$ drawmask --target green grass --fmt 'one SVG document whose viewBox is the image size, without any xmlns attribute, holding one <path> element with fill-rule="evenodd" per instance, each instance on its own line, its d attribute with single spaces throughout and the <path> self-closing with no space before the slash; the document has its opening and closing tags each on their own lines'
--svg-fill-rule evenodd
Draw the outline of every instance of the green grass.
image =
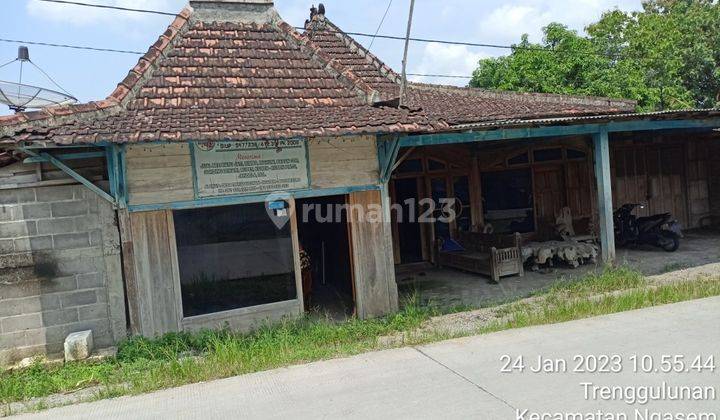
<svg viewBox="0 0 720 420">
<path fill-rule="evenodd" d="M 52 394 L 69 392 L 100 384 L 103 393 L 109 396 L 142 392 L 195 382 L 225 377 L 299 363 L 355 354 L 379 348 L 378 337 L 416 328 L 434 313 L 428 308 L 420 308 L 416 303 L 408 303 L 399 313 L 381 319 L 365 320 L 352 319 L 341 323 L 335 323 L 327 319 L 306 318 L 265 326 L 250 334 L 238 334 L 227 331 L 206 331 L 199 333 L 171 333 L 157 339 L 135 338 L 123 342 L 119 347 L 117 357 L 96 363 L 67 363 L 57 366 L 45 366 L 39 362 L 26 369 L 0 373 L 0 401 L 4 404 Z"/>
<path fill-rule="evenodd" d="M 381 319 L 365 320 L 352 319 L 340 323 L 312 317 L 265 326 L 250 334 L 240 334 L 227 331 L 206 331 L 199 333 L 171 333 L 157 339 L 135 338 L 123 342 L 119 347 L 117 357 L 94 363 L 73 362 L 53 366 L 36 363 L 29 368 L 0 373 L 0 401 L 3 405 L 58 393 L 66 393 L 94 386 L 99 390 L 96 399 L 137 393 L 312 361 L 351 355 L 392 346 L 403 345 L 402 341 L 391 344 L 383 343 L 377 338 L 402 333 L 412 333 L 432 316 L 470 308 L 439 309 L 420 305 L 416 299 L 406 303 L 399 313 Z M 546 291 L 529 299 L 505 305 L 495 310 L 498 321 L 483 326 L 478 332 L 484 333 L 506 329 L 559 322 L 692 299 L 720 295 L 720 279 L 700 279 L 696 281 L 655 286 L 651 285 L 638 273 L 625 268 L 604 270 L 575 281 L 561 281 Z M 451 337 L 441 331 L 430 331 L 410 338 L 406 343 L 419 344 Z"/>
<path fill-rule="evenodd" d="M 647 283 L 640 277 L 633 279 L 628 277 L 628 282 L 617 278 L 615 272 L 608 275 L 601 275 L 587 284 L 581 283 L 565 286 L 560 286 L 536 301 L 531 303 L 520 302 L 509 305 L 502 310 L 503 320 L 494 322 L 480 329 L 479 334 L 515 328 L 556 323 L 678 302 L 720 295 L 720 278 L 710 278 L 687 282 L 671 283 L 657 286 L 640 287 Z M 637 283 L 633 289 L 615 289 L 609 286 L 618 281 L 630 285 Z M 589 293 L 589 290 L 596 290 L 603 293 L 599 294 Z"/>
</svg>

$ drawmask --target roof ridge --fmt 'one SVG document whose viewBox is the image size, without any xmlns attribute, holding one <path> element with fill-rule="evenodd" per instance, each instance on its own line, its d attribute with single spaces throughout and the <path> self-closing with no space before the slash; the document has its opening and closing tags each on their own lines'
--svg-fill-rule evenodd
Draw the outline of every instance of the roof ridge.
<svg viewBox="0 0 720 420">
<path fill-rule="evenodd" d="M 367 103 L 371 104 L 379 100 L 379 92 L 372 87 L 350 69 L 331 57 L 319 47 L 306 38 L 285 21 L 283 20 L 271 25 L 278 28 L 288 41 L 295 43 L 301 50 L 305 49 L 311 59 L 318 61 L 323 65 L 326 71 L 335 76 L 349 87 L 353 88 L 362 96 L 364 96 Z"/>
<path fill-rule="evenodd" d="M 187 31 L 189 27 L 188 23 L 194 10 L 189 6 L 185 6 L 176 16 L 173 21 L 155 43 L 149 47 L 148 51 L 143 56 L 139 58 L 138 63 L 129 71 L 127 76 L 121 81 L 107 99 L 113 99 L 124 105 L 135 97 L 141 81 L 146 80 L 150 77 L 152 72 L 150 71 L 161 57 L 166 57 L 166 52 L 174 47 L 174 43 L 179 39 L 178 35 Z"/>
<path fill-rule="evenodd" d="M 310 33 L 320 30 L 324 31 L 326 27 L 330 27 L 333 34 L 340 38 L 350 50 L 352 52 L 357 54 L 366 59 L 367 62 L 372 65 L 385 77 L 390 81 L 397 84 L 401 83 L 401 76 L 397 73 L 389 66 L 340 28 L 324 15 L 317 15 L 314 16 L 306 27 L 306 34 L 310 31 Z M 312 26 L 309 30 L 307 26 Z"/>
<path fill-rule="evenodd" d="M 513 98 L 530 98 L 539 102 L 562 103 L 573 102 L 582 105 L 598 105 L 625 106 L 635 108 L 637 101 L 628 99 L 583 95 L 558 94 L 550 93 L 524 92 L 495 90 L 471 87 L 465 87 L 414 82 L 409 82 L 409 86 L 418 90 L 435 91 L 451 91 L 454 93 L 462 93 L 466 95 L 496 99 Z"/>
</svg>

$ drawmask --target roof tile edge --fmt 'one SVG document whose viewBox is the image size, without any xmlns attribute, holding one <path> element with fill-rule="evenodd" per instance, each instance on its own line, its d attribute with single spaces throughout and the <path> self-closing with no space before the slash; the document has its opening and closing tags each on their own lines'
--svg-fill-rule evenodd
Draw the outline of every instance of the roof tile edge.
<svg viewBox="0 0 720 420">
<path fill-rule="evenodd" d="M 349 87 L 353 89 L 370 105 L 378 101 L 379 97 L 379 93 L 349 69 L 338 62 L 327 54 L 318 46 L 313 43 L 297 31 L 285 21 L 279 21 L 274 24 L 290 43 L 291 42 L 310 55 L 311 59 L 319 61 L 329 73 L 335 75 Z"/>
<path fill-rule="evenodd" d="M 329 19 L 324 15 L 317 15 L 314 16 L 305 29 L 309 31 L 317 30 L 319 25 L 325 25 L 329 27 L 334 35 L 341 39 L 350 50 L 357 53 L 361 56 L 365 58 L 367 62 L 375 67 L 390 81 L 396 83 L 401 83 L 401 76 L 376 56 L 337 26 Z"/>
<path fill-rule="evenodd" d="M 463 87 L 448 85 L 429 84 L 416 82 L 412 82 L 408 85 L 415 89 L 433 91 L 444 91 L 488 98 L 494 98 L 498 99 L 524 97 L 535 101 L 553 103 L 576 103 L 581 105 L 616 106 L 621 110 L 634 112 L 637 106 L 637 101 L 628 99 L 615 98 L 595 96 L 526 92 L 493 90 L 470 87 Z"/>
<path fill-rule="evenodd" d="M 176 17 L 166 30 L 141 58 L 139 59 L 137 64 L 129 71 L 127 76 L 119 83 L 114 91 L 108 96 L 107 100 L 114 100 L 123 105 L 133 99 L 137 93 L 139 83 L 150 78 L 159 58 L 165 56 L 166 52 L 172 48 L 181 34 L 187 31 L 190 25 L 188 24 L 194 10 L 187 5 Z"/>
</svg>

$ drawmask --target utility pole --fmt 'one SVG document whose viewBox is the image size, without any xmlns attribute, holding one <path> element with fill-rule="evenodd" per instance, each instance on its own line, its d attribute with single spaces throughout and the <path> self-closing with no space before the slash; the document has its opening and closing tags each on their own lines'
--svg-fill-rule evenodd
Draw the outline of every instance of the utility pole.
<svg viewBox="0 0 720 420">
<path fill-rule="evenodd" d="M 402 77 L 400 89 L 399 104 L 401 106 L 405 105 L 406 88 L 407 80 L 407 60 L 408 52 L 411 30 L 415 0 L 410 0 L 410 8 L 405 41 L 403 58 L 402 65 Z"/>
</svg>

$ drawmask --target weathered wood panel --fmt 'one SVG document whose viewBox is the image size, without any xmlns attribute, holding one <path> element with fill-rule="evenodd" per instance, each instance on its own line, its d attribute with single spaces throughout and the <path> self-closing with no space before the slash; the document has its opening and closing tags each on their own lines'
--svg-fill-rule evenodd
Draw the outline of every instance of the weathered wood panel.
<svg viewBox="0 0 720 420">
<path fill-rule="evenodd" d="M 379 167 L 374 136 L 359 136 L 355 137 L 319 138 L 308 140 L 308 148 L 311 184 L 312 188 L 327 188 L 370 185 L 377 184 L 379 176 Z"/>
<path fill-rule="evenodd" d="M 187 331 L 196 331 L 204 329 L 217 329 L 229 327 L 231 330 L 246 332 L 268 323 L 277 322 L 285 318 L 294 318 L 301 315 L 303 311 L 300 300 L 291 300 L 252 307 L 239 309 L 215 314 L 203 315 L 190 318 L 185 318 L 182 322 L 183 329 Z"/>
<path fill-rule="evenodd" d="M 710 189 L 710 184 L 711 180 L 710 175 L 709 165 L 711 157 L 711 142 L 707 141 L 693 141 L 687 143 L 687 164 L 686 168 L 688 201 L 687 205 L 689 217 L 689 222 L 691 226 L 703 226 L 711 222 Z"/>
<path fill-rule="evenodd" d="M 188 144 L 164 144 L 162 145 L 131 145 L 127 147 L 126 155 L 127 177 L 129 204 L 133 205 L 144 204 L 154 204 L 193 200 L 194 194 L 190 149 Z"/>
<path fill-rule="evenodd" d="M 536 215 L 536 219 L 538 223 L 537 229 L 546 227 L 550 228 L 554 227 L 556 216 L 563 207 L 566 206 L 566 196 L 563 167 L 559 165 L 543 165 L 534 168 L 533 172 L 534 192 L 533 190 Z"/>
<path fill-rule="evenodd" d="M 670 212 L 685 226 L 694 227 L 688 218 L 686 189 L 685 182 L 685 160 L 682 148 L 673 146 L 642 145 L 629 147 L 618 147 L 613 150 L 612 168 L 613 172 L 613 200 L 616 208 L 626 203 L 648 203 L 645 208 L 636 210 L 637 216 L 645 216 L 659 213 Z"/>
<path fill-rule="evenodd" d="M 11 188 L 45 186 L 69 184 L 75 184 L 77 181 L 61 170 L 49 163 L 34 163 L 26 164 L 22 162 L 16 162 L 0 169 L 0 188 Z M 92 158 L 90 159 L 69 160 L 63 161 L 66 165 L 74 170 L 87 179 L 96 183 L 107 180 L 107 173 L 104 158 Z M 55 156 L 62 153 L 54 152 Z M 90 151 L 99 151 L 97 148 Z"/>
<path fill-rule="evenodd" d="M 568 205 L 574 218 L 587 218 L 593 216 L 593 203 L 594 179 L 591 179 L 590 172 L 590 166 L 587 161 L 568 161 L 566 164 L 566 184 Z"/>
<path fill-rule="evenodd" d="M 710 141 L 708 157 L 708 196 L 711 218 L 712 223 L 720 224 L 720 135 L 716 135 L 714 139 Z"/>
<path fill-rule="evenodd" d="M 179 283 L 174 266 L 175 243 L 172 239 L 174 232 L 170 232 L 172 215 L 170 211 L 131 212 L 129 218 L 132 241 L 132 251 L 130 257 L 133 258 L 134 290 L 128 296 L 135 299 L 130 308 L 136 312 L 131 314 L 131 319 L 139 325 L 132 329 L 143 335 L 151 337 L 178 330 L 180 325 L 178 302 L 178 291 Z M 125 244 L 124 249 L 130 248 Z"/>
<path fill-rule="evenodd" d="M 21 162 L 16 162 L 0 169 L 0 187 L 7 186 L 16 186 L 24 184 L 36 183 L 41 180 L 39 169 L 39 164 L 25 164 Z"/>
<path fill-rule="evenodd" d="M 383 201 L 387 204 L 389 199 L 383 200 L 380 191 L 364 191 L 349 194 L 348 203 L 352 210 L 348 216 L 350 227 L 354 269 L 357 313 L 360 318 L 377 317 L 398 310 L 398 297 L 395 279 L 392 246 L 391 229 L 390 225 L 382 220 L 389 220 Z"/>
</svg>

